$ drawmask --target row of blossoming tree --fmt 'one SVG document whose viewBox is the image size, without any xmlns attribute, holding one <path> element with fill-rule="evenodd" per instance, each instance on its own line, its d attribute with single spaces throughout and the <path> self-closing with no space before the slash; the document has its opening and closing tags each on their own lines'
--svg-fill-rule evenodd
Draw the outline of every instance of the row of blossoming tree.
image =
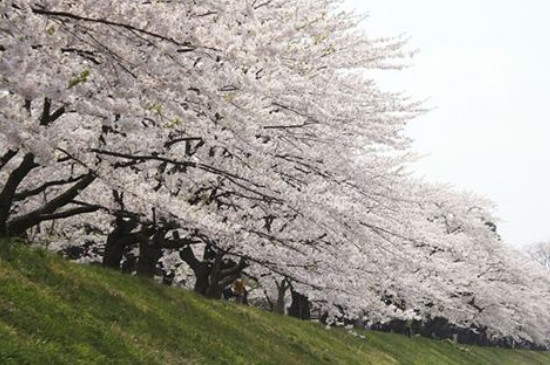
<svg viewBox="0 0 550 365">
<path fill-rule="evenodd" d="M 420 104 L 402 95 L 382 91 L 369 76 L 374 69 L 400 68 L 411 54 L 401 38 L 371 38 L 356 27 L 362 18 L 338 9 L 338 0 L 172 1 L 4 0 L 0 5 L 0 237 L 17 237 L 54 247 L 91 248 L 103 265 L 147 276 L 182 265 L 192 273 L 194 290 L 210 298 L 220 298 L 222 289 L 243 273 L 254 279 L 279 310 L 289 287 L 332 316 L 363 317 L 373 321 L 444 317 L 456 325 L 485 331 L 488 336 L 543 346 L 550 345 L 550 279 L 533 265 L 511 253 L 495 232 L 491 204 L 479 197 L 412 179 L 402 169 L 413 157 L 402 128 L 423 110 Z"/>
</svg>

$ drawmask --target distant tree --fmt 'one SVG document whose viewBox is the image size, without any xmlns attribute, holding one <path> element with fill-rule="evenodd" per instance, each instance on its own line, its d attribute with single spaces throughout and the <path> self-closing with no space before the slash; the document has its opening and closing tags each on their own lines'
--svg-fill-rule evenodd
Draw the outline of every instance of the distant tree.
<svg viewBox="0 0 550 365">
<path fill-rule="evenodd" d="M 541 241 L 533 243 L 529 245 L 524 249 L 528 256 L 529 256 L 545 268 L 550 270 L 550 240 L 546 241 Z"/>
</svg>

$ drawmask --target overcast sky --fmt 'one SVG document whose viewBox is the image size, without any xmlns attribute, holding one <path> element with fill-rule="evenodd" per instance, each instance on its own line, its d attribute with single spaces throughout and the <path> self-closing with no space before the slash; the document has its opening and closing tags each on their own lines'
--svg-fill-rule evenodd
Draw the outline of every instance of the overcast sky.
<svg viewBox="0 0 550 365">
<path fill-rule="evenodd" d="M 346 0 L 349 5 L 370 16 L 364 24 L 367 33 L 386 36 L 404 33 L 411 37 L 410 46 L 421 51 L 413 60 L 411 68 L 398 72 L 392 71 L 379 78 L 379 83 L 389 90 L 403 90 L 419 99 L 430 98 L 426 105 L 435 109 L 414 121 L 408 129 L 408 134 L 415 140 L 414 149 L 427 156 L 414 166 L 417 174 L 431 181 L 448 182 L 459 188 L 471 190 L 486 196 L 496 202 L 501 220 L 498 225 L 499 231 L 504 240 L 516 246 L 550 238 L 550 121 L 548 115 L 550 98 L 550 0 L 464 0 L 457 2 L 430 0 Z"/>
</svg>

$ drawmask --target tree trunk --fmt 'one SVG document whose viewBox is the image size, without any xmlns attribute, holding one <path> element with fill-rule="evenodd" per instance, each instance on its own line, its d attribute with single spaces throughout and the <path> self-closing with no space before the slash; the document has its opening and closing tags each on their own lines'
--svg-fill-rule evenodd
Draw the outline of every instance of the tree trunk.
<svg viewBox="0 0 550 365">
<path fill-rule="evenodd" d="M 104 252 L 103 260 L 102 264 L 106 267 L 112 268 L 118 270 L 123 256 L 124 250 L 127 245 L 120 237 L 114 237 L 110 234 L 107 239 Z"/>
<path fill-rule="evenodd" d="M 228 262 L 224 259 L 225 253 L 220 251 L 214 251 L 211 245 L 206 244 L 203 256 L 203 261 L 199 261 L 195 256 L 193 251 L 189 245 L 184 245 L 180 251 L 180 256 L 182 260 L 188 264 L 195 274 L 196 279 L 194 291 L 208 298 L 217 299 L 221 299 L 223 289 L 239 277 L 242 271 L 247 266 L 243 258 L 238 264 L 231 261 Z"/>
<path fill-rule="evenodd" d="M 203 262 L 204 263 L 199 263 L 197 267 L 193 268 L 194 273 L 196 278 L 194 289 L 195 292 L 204 296 L 205 296 L 209 286 L 209 281 L 210 269 L 208 264 Z"/>
<path fill-rule="evenodd" d="M 207 298 L 214 299 L 221 299 L 222 296 L 223 286 L 220 285 L 218 280 L 217 282 L 215 278 L 214 278 L 212 282 L 210 282 L 207 290 L 205 295 Z"/>
<path fill-rule="evenodd" d="M 16 191 L 20 184 L 33 168 L 38 166 L 34 161 L 34 156 L 29 153 L 24 156 L 22 161 L 19 166 L 10 173 L 6 181 L 4 186 L 0 191 L 0 238 L 7 237 L 14 234 L 9 229 L 8 224 L 9 216 L 10 216 L 14 198 Z"/>
<path fill-rule="evenodd" d="M 307 320 L 311 319 L 310 308 L 310 303 L 307 297 L 291 289 L 292 303 L 288 313 L 290 317 L 291 316 L 302 319 Z"/>
<path fill-rule="evenodd" d="M 103 266 L 118 270 L 120 269 L 120 264 L 125 250 L 128 245 L 135 243 L 137 238 L 136 234 L 131 234 L 131 232 L 137 225 L 137 223 L 133 221 L 127 221 L 121 217 L 117 217 L 115 221 L 115 227 L 112 232 L 108 235 L 105 246 L 102 264 Z"/>
<path fill-rule="evenodd" d="M 277 288 L 277 299 L 275 304 L 273 308 L 273 312 L 279 314 L 284 315 L 285 304 L 284 301 L 285 295 L 287 290 L 289 286 L 288 285 L 287 279 L 286 278 L 281 281 L 281 283 L 276 282 Z"/>
<path fill-rule="evenodd" d="M 224 252 L 216 252 L 214 262 L 211 266 L 208 281 L 208 287 L 205 294 L 206 297 L 212 299 L 221 299 L 223 289 L 225 285 L 222 282 L 223 276 L 222 272 L 223 264 Z"/>
<path fill-rule="evenodd" d="M 140 241 L 139 248 L 139 259 L 137 265 L 137 274 L 141 276 L 152 278 L 156 272 L 156 265 L 158 261 L 162 255 L 162 250 L 158 241 L 159 239 L 156 234 L 151 240 L 145 237 Z"/>
</svg>

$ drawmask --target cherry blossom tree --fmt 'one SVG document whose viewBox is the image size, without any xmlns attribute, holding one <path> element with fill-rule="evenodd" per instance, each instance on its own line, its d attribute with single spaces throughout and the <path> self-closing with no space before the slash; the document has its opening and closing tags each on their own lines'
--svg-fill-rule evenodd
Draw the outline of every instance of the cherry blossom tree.
<svg viewBox="0 0 550 365">
<path fill-rule="evenodd" d="M 373 39 L 357 30 L 358 16 L 339 10 L 337 0 L 148 2 L 49 0 L 11 0 L 0 2 L 0 237 L 21 236 L 59 246 L 72 242 L 90 242 L 103 248 L 101 260 L 105 266 L 152 276 L 174 254 L 194 272 L 194 290 L 219 299 L 222 288 L 244 272 L 254 277 L 265 288 L 277 287 L 277 311 L 288 287 L 333 315 L 368 315 L 372 320 L 442 314 L 457 323 L 482 323 L 501 336 L 512 335 L 548 344 L 548 329 L 532 321 L 546 311 L 547 304 L 532 305 L 536 286 L 548 280 L 537 271 L 530 274 L 531 283 L 519 278 L 518 269 L 523 263 L 507 259 L 507 250 L 487 224 L 496 222 L 485 200 L 411 179 L 402 168 L 410 160 L 409 141 L 402 135 L 405 124 L 423 111 L 420 104 L 402 95 L 383 91 L 368 77 L 371 69 L 400 68 L 410 54 L 401 38 Z M 136 265 L 128 261 L 132 250 L 138 251 Z M 515 294 L 510 300 L 504 293 L 512 287 Z"/>
<path fill-rule="evenodd" d="M 332 186 L 347 178 L 340 162 L 326 157 L 348 158 L 369 143 L 403 144 L 397 133 L 407 118 L 416 113 L 416 104 L 399 103 L 399 96 L 379 92 L 366 82 L 358 82 L 352 72 L 353 68 L 390 67 L 392 58 L 402 56 L 399 41 L 387 40 L 371 41 L 347 33 L 353 24 L 343 14 L 329 18 L 326 13 L 329 3 L 261 4 L 243 7 L 226 2 L 209 9 L 193 5 L 183 6 L 171 3 L 134 5 L 124 9 L 135 14 L 130 24 L 121 10 L 112 12 L 112 3 L 90 9 L 86 3 L 62 2 L 38 4 L 22 1 L 6 4 L 3 9 L 10 28 L 3 35 L 3 75 L 4 103 L 9 107 L 4 115 L 5 139 L 14 147 L 5 151 L 6 160 L 17 151 L 27 149 L 29 158 L 39 156 L 51 165 L 56 158 L 70 161 L 70 172 L 77 164 L 90 176 L 84 181 L 89 184 L 99 177 L 115 197 L 107 205 L 79 201 L 78 213 L 100 209 L 121 215 L 131 204 L 120 200 L 136 199 L 137 213 L 143 222 L 129 222 L 125 227 L 118 227 L 131 218 L 117 216 L 111 242 L 127 228 L 145 230 L 145 237 L 150 238 L 153 215 L 169 215 L 166 203 L 157 208 L 143 196 L 152 192 L 157 205 L 161 195 L 167 200 L 183 191 L 217 189 L 219 184 L 231 185 L 225 193 L 239 196 L 266 217 L 288 216 L 289 213 L 265 214 L 266 210 L 295 201 L 307 201 L 305 185 L 297 186 L 300 177 L 316 175 L 317 180 L 325 180 L 328 172 Z M 299 25 L 300 32 L 294 33 L 276 26 L 271 20 L 290 18 Z M 189 204 L 171 199 L 172 215 L 181 219 L 190 208 Z M 324 157 L 318 147 L 336 140 L 341 148 Z M 317 90 L 329 82 L 334 86 L 332 93 L 315 93 L 304 99 L 304 90 Z M 6 209 L 12 215 L 26 210 L 6 199 Z M 67 210 L 35 220 L 34 225 L 43 220 L 70 216 Z M 218 227 L 200 227 L 211 235 L 228 228 L 227 224 Z M 352 109 L 340 103 L 337 98 L 358 100 Z M 191 20 L 168 28 L 168 21 L 179 17 Z M 296 19 L 292 6 L 311 10 Z M 364 121 L 368 115 L 378 126 L 375 134 Z M 240 231 L 240 216 L 237 225 L 225 239 L 235 242 L 235 230 Z M 186 219 L 190 225 L 209 221 L 195 216 Z M 131 229 L 126 240 L 135 242 L 138 236 Z M 247 65 L 255 52 L 254 73 Z M 43 114 L 52 120 L 46 123 L 36 123 Z M 358 136 L 343 143 L 342 137 L 352 133 Z M 294 58 L 304 41 L 306 52 Z M 15 71 L 20 64 L 26 64 L 26 73 Z M 75 203 L 75 195 L 63 200 L 64 204 Z M 230 32 L 220 33 L 221 24 L 226 24 Z M 140 23 L 155 24 L 152 29 L 140 27 Z M 285 210 L 296 211 L 297 207 L 286 205 Z M 8 178 L 17 170 L 16 160 Z M 71 191 L 81 192 L 81 183 Z M 29 229 L 28 225 L 20 228 L 17 233 Z M 4 225 L 14 225 L 7 217 Z M 17 118 L 21 123 L 8 123 Z M 236 49 L 235 44 L 247 44 Z"/>
</svg>

